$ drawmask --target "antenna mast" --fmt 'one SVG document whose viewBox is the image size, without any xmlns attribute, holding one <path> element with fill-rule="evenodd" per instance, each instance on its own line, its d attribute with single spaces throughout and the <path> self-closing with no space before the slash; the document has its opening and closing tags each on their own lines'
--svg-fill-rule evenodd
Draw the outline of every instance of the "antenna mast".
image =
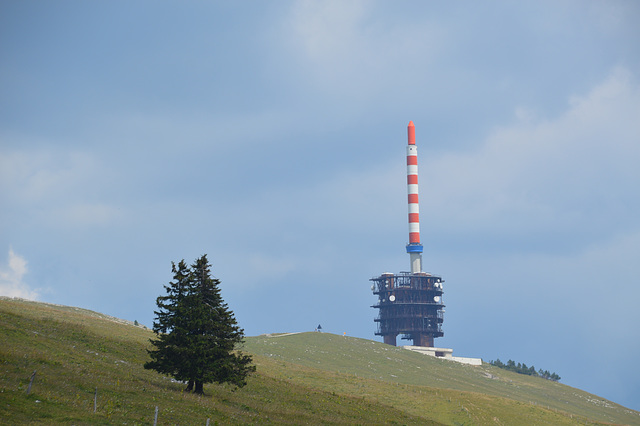
<svg viewBox="0 0 640 426">
<path fill-rule="evenodd" d="M 408 133 L 407 158 L 407 180 L 408 202 L 409 242 L 405 250 L 410 254 L 410 267 L 411 273 L 417 273 L 422 272 L 422 257 L 423 247 L 420 242 L 419 205 L 418 172 L 417 147 L 415 143 L 415 127 L 412 121 L 410 121 L 407 129 Z"/>
<path fill-rule="evenodd" d="M 382 336 L 385 343 L 395 346 L 398 333 L 404 339 L 413 340 L 413 346 L 434 347 L 434 338 L 444 336 L 441 326 L 443 322 L 444 306 L 442 299 L 444 278 L 422 271 L 422 257 L 423 247 L 420 241 L 418 184 L 418 172 L 417 149 L 415 141 L 415 127 L 412 121 L 408 124 L 407 167 L 408 214 L 409 230 L 409 242 L 405 247 L 410 256 L 411 272 L 402 272 L 398 274 L 386 273 L 371 279 L 373 293 L 378 296 L 378 303 L 371 307 L 379 309 L 379 316 L 374 320 L 378 325 L 377 335 Z"/>
</svg>

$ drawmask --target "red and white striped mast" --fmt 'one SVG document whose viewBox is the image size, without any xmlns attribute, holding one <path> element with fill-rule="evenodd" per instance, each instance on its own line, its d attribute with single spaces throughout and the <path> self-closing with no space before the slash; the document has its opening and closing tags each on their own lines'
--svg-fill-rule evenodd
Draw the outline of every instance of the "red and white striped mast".
<svg viewBox="0 0 640 426">
<path fill-rule="evenodd" d="M 408 210 L 409 230 L 409 243 L 405 248 L 410 255 L 411 273 L 417 273 L 422 272 L 422 257 L 423 247 L 420 242 L 419 209 L 417 147 L 415 143 L 415 127 L 412 121 L 408 125 L 407 165 Z"/>
</svg>

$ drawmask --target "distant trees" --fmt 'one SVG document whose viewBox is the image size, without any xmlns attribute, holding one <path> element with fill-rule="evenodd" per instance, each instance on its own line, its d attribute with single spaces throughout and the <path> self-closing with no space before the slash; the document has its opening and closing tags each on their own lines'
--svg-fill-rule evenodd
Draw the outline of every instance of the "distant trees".
<svg viewBox="0 0 640 426">
<path fill-rule="evenodd" d="M 494 361 L 488 361 L 491 365 L 521 374 L 522 374 L 540 377 L 557 382 L 562 379 L 557 373 L 551 373 L 547 370 L 543 370 L 541 369 L 537 371 L 533 365 L 528 367 L 523 363 L 516 363 L 513 360 L 509 359 L 505 365 L 499 358 Z"/>
<path fill-rule="evenodd" d="M 241 387 L 245 385 L 247 375 L 255 370 L 251 356 L 237 352 L 237 346 L 244 342 L 244 330 L 238 326 L 233 314 L 221 297 L 218 279 L 211 278 L 208 258 L 204 255 L 190 267 L 182 260 L 176 265 L 172 262 L 173 280 L 165 287 L 166 295 L 158 297 L 156 301 L 158 308 L 153 326 L 157 338 L 149 340 L 154 348 L 148 351 L 151 361 L 144 363 L 144 368 L 151 369 L 188 383 L 186 390 L 201 394 L 205 383 L 231 383 Z"/>
<path fill-rule="evenodd" d="M 554 381 L 558 381 L 562 379 L 561 378 L 560 376 L 554 372 L 555 373 L 551 373 L 547 370 L 544 370 L 544 372 L 541 368 L 538 372 L 538 376 Z"/>
</svg>

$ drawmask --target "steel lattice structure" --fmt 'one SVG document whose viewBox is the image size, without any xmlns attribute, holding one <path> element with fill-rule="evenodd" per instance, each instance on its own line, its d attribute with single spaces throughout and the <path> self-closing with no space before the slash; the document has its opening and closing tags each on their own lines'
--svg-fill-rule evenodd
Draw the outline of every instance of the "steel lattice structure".
<svg viewBox="0 0 640 426">
<path fill-rule="evenodd" d="M 386 273 L 370 280 L 374 283 L 372 287 L 374 294 L 378 295 L 378 304 L 371 306 L 379 309 L 379 315 L 375 320 L 378 326 L 375 334 L 383 336 L 384 342 L 395 346 L 397 334 L 401 334 L 404 339 L 412 339 L 414 346 L 422 346 L 433 347 L 434 338 L 443 336 L 442 326 L 444 312 L 442 278 L 424 272 L 415 274 L 406 272 L 395 275 L 390 273 Z"/>
</svg>

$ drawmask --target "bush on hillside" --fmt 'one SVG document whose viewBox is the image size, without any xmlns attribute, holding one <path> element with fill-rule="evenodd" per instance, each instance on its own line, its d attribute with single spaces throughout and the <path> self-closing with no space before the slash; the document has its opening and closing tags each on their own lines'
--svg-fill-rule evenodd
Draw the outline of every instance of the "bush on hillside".
<svg viewBox="0 0 640 426">
<path fill-rule="evenodd" d="M 518 363 L 516 364 L 514 360 L 509 359 L 505 365 L 499 358 L 494 361 L 488 361 L 491 365 L 511 371 L 521 374 L 535 376 L 550 380 L 557 382 L 562 378 L 556 373 L 551 373 L 547 370 L 543 370 L 541 369 L 537 371 L 533 365 L 529 367 L 525 364 Z"/>
</svg>

